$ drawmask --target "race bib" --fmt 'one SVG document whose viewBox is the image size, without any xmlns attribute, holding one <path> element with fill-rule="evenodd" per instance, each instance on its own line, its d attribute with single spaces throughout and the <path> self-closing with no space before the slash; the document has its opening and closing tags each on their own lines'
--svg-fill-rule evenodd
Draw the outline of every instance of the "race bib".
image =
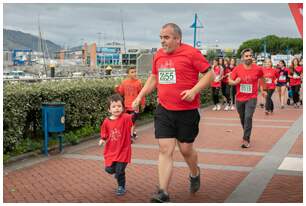
<svg viewBox="0 0 306 206">
<path fill-rule="evenodd" d="M 294 72 L 293 77 L 295 79 L 299 78 L 299 75 L 298 74 Z"/>
<path fill-rule="evenodd" d="M 252 84 L 240 84 L 240 92 L 243 93 L 252 93 Z"/>
<path fill-rule="evenodd" d="M 286 76 L 285 75 L 281 75 L 279 78 L 279 80 L 284 81 L 286 80 Z"/>
<path fill-rule="evenodd" d="M 268 84 L 271 84 L 272 83 L 272 79 L 270 78 L 265 78 L 265 82 Z"/>
<path fill-rule="evenodd" d="M 221 77 L 222 76 L 218 75 L 216 76 L 214 81 L 217 82 L 219 82 L 221 78 Z"/>
<path fill-rule="evenodd" d="M 175 84 L 176 82 L 176 73 L 175 68 L 162 68 L 158 70 L 159 84 Z"/>
</svg>

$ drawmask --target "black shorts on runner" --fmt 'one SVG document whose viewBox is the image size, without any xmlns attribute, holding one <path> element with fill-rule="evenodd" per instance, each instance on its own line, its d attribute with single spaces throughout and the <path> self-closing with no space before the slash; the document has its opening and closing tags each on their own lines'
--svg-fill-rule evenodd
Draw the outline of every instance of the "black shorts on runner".
<svg viewBox="0 0 306 206">
<path fill-rule="evenodd" d="M 163 107 L 159 104 L 156 109 L 154 119 L 155 132 L 155 136 L 157 139 L 166 138 L 176 138 L 180 142 L 193 143 L 199 131 L 199 127 L 200 115 L 198 109 L 179 111 L 174 111 L 168 110 Z"/>
<path fill-rule="evenodd" d="M 288 84 L 285 82 L 277 82 L 276 86 L 279 87 L 286 86 Z"/>
</svg>

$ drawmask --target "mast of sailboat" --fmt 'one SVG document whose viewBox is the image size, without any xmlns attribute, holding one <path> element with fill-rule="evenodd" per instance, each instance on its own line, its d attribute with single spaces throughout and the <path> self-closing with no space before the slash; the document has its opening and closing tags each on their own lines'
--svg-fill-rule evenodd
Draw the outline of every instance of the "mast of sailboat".
<svg viewBox="0 0 306 206">
<path fill-rule="evenodd" d="M 39 38 L 40 47 L 42 54 L 43 52 L 43 61 L 46 77 L 47 75 L 47 69 L 45 57 L 45 52 L 43 44 L 42 35 L 40 27 L 40 19 L 38 15 L 38 22 Z"/>
<path fill-rule="evenodd" d="M 124 52 L 124 54 L 126 54 L 126 50 L 125 39 L 124 31 L 123 20 L 122 10 L 120 8 L 121 22 L 122 36 L 123 40 Z M 123 70 L 123 63 L 121 60 L 121 70 Z"/>
<path fill-rule="evenodd" d="M 124 49 L 124 53 L 126 53 L 126 49 L 125 38 L 124 31 L 123 18 L 122 11 L 120 8 L 121 20 L 121 25 L 122 33 L 123 43 Z"/>
</svg>

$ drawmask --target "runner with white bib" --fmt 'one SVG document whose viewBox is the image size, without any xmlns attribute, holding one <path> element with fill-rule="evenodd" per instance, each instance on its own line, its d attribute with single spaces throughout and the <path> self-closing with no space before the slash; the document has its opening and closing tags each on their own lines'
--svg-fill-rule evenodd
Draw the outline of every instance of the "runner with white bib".
<svg viewBox="0 0 306 206">
<path fill-rule="evenodd" d="M 302 79 L 303 67 L 300 66 L 298 58 L 294 58 L 291 63 L 291 65 L 289 68 L 289 72 L 288 77 L 290 78 L 289 85 L 291 88 L 293 95 L 294 106 L 295 108 L 299 108 L 298 102 L 300 101 L 300 90 L 302 82 Z"/>
<path fill-rule="evenodd" d="M 243 130 L 244 130 L 243 135 L 243 142 L 241 146 L 243 148 L 248 148 L 250 145 L 250 139 L 252 127 L 252 118 L 256 107 L 258 92 L 258 80 L 263 77 L 263 73 L 262 68 L 252 63 L 253 49 L 247 48 L 241 52 L 241 63 L 234 69 L 229 77 L 229 85 L 236 85 L 236 107 L 239 114 L 240 119 Z"/>
<path fill-rule="evenodd" d="M 277 90 L 278 92 L 281 105 L 281 109 L 284 109 L 285 102 L 287 98 L 287 94 L 286 90 L 287 90 L 288 75 L 289 70 L 290 69 L 286 68 L 286 64 L 284 60 L 280 60 L 278 66 L 279 64 L 278 70 L 277 68 L 278 74 L 278 80 L 276 86 L 277 86 Z"/>
<path fill-rule="evenodd" d="M 279 75 L 276 69 L 272 67 L 272 63 L 271 59 L 266 59 L 265 62 L 265 66 L 263 70 L 264 75 L 263 76 L 265 80 L 266 86 L 266 91 L 263 91 L 267 93 L 266 95 L 265 112 L 266 115 L 272 114 L 274 109 L 274 104 L 272 98 L 272 96 L 274 92 L 276 87 L 276 83 Z"/>
<path fill-rule="evenodd" d="M 213 71 L 215 75 L 215 79 L 214 80 L 211 84 L 212 91 L 212 95 L 214 106 L 212 110 L 214 111 L 218 110 L 218 112 L 221 108 L 221 106 L 219 100 L 219 95 L 221 87 L 221 79 L 223 71 L 222 70 L 218 64 L 218 60 L 217 58 L 213 60 L 212 72 Z"/>
<path fill-rule="evenodd" d="M 201 181 L 200 175 L 201 171 L 198 165 L 197 151 L 194 149 L 193 144 L 199 132 L 200 113 L 198 109 L 200 105 L 200 91 L 208 87 L 215 77 L 208 62 L 199 50 L 181 42 L 182 38 L 182 33 L 180 27 L 173 23 L 168 23 L 163 26 L 160 32 L 160 41 L 162 46 L 155 54 L 153 59 L 152 72 L 145 84 L 133 103 L 135 109 L 139 106 L 141 99 L 151 92 L 156 88 L 159 103 L 155 111 L 154 118 L 155 137 L 159 145 L 158 166 L 158 189 L 149 202 L 158 203 L 170 202 L 170 197 L 168 190 L 171 178 L 174 159 L 174 152 L 177 145 L 179 150 L 187 164 L 189 169 L 188 172 L 189 189 L 190 193 L 195 193 L 200 189 Z M 198 78 L 200 73 L 202 73 L 202 77 Z"/>
</svg>

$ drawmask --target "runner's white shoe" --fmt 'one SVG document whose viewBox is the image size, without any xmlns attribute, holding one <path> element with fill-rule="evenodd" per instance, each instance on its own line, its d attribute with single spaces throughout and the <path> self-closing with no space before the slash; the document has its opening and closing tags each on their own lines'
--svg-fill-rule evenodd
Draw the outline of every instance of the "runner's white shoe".
<svg viewBox="0 0 306 206">
<path fill-rule="evenodd" d="M 221 107 L 219 103 L 217 106 L 217 111 L 221 110 Z"/>
</svg>

